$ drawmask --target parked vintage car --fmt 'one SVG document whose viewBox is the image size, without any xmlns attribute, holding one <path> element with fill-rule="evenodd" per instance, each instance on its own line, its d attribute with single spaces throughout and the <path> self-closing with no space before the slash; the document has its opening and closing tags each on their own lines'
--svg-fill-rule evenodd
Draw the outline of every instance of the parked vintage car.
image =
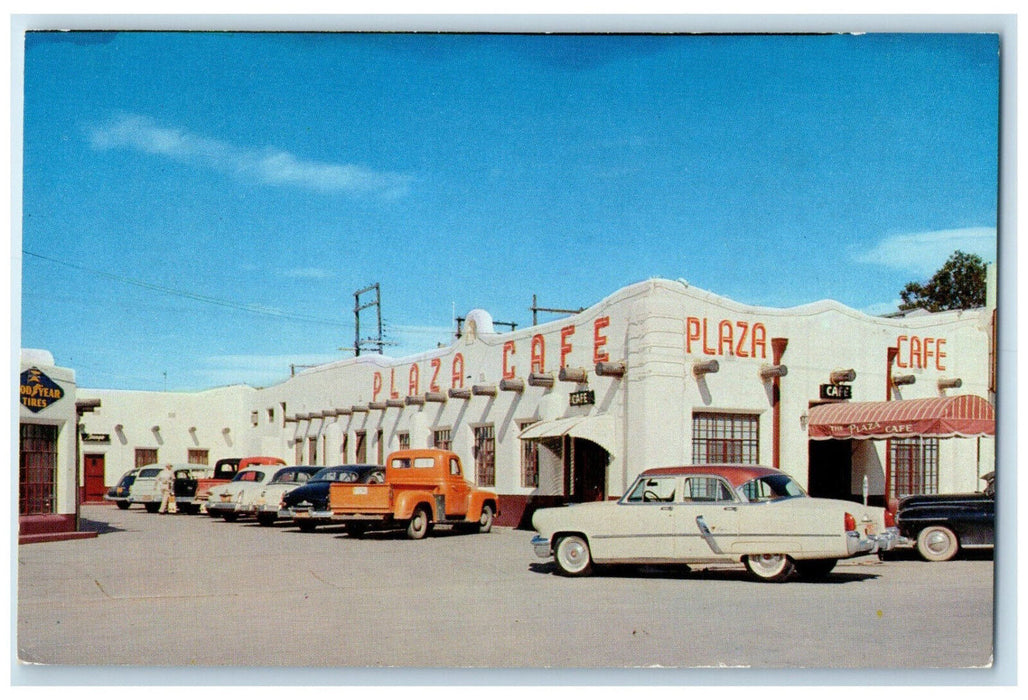
<svg viewBox="0 0 1028 700">
<path fill-rule="evenodd" d="M 304 485 L 285 494 L 281 501 L 278 517 L 284 519 L 292 519 L 303 532 L 313 532 L 319 524 L 330 523 L 332 514 L 328 504 L 329 498 L 330 484 L 334 482 L 349 483 L 384 483 L 384 468 L 380 465 L 352 464 L 327 467 L 316 474 Z"/>
<path fill-rule="evenodd" d="M 129 490 L 136 477 L 140 471 L 140 468 L 134 468 L 124 473 L 116 484 L 110 488 L 104 497 L 104 499 L 115 503 L 119 509 L 127 509 L 130 507 L 129 496 Z"/>
<path fill-rule="evenodd" d="M 986 483 L 984 490 L 978 493 L 913 495 L 903 498 L 899 503 L 896 515 L 896 523 L 901 535 L 914 545 L 921 556 L 927 561 L 938 562 L 953 559 L 962 549 L 993 548 L 995 540 L 995 472 L 989 472 L 981 477 Z"/>
<path fill-rule="evenodd" d="M 282 497 L 288 492 L 306 483 L 314 475 L 323 469 L 318 466 L 292 466 L 278 469 L 267 484 L 259 488 L 241 488 L 236 495 L 236 517 L 244 517 L 255 516 L 261 525 L 272 525 L 277 520 Z"/>
<path fill-rule="evenodd" d="M 756 580 L 783 582 L 795 573 L 811 579 L 826 576 L 841 559 L 893 549 L 899 536 L 886 509 L 851 502 L 809 497 L 796 481 L 781 470 L 763 467 L 730 465 L 707 465 L 650 469 L 640 475 L 620 500 L 542 509 L 533 514 L 533 525 L 539 534 L 531 541 L 538 557 L 553 557 L 560 572 L 571 577 L 590 574 L 594 563 L 683 564 L 742 562 Z"/>
<path fill-rule="evenodd" d="M 274 475 L 281 467 L 277 465 L 257 465 L 240 470 L 228 483 L 215 486 L 209 491 L 206 507 L 208 514 L 214 517 L 221 517 L 229 522 L 235 521 L 239 516 L 237 509 L 237 504 L 242 498 L 241 494 L 252 489 L 258 489 L 270 482 Z"/>
<path fill-rule="evenodd" d="M 158 511 L 162 500 L 162 495 L 157 477 L 168 462 L 162 462 L 141 467 L 129 488 L 128 503 L 141 503 L 147 512 L 154 513 Z M 209 474 L 211 469 L 205 465 L 184 463 L 186 464 L 172 464 L 174 476 L 173 491 L 176 497 L 176 508 L 184 512 L 195 512 L 192 497 L 195 490 L 197 480 Z M 200 507 L 194 506 L 197 511 Z"/>
</svg>

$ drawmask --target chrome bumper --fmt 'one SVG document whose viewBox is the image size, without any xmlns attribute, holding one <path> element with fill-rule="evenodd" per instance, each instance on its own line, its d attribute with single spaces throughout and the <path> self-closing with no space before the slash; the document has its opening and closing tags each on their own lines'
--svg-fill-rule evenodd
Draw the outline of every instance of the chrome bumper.
<svg viewBox="0 0 1028 700">
<path fill-rule="evenodd" d="M 552 556 L 552 551 L 550 541 L 540 535 L 537 535 L 532 538 L 531 543 L 537 556 L 541 558 L 548 558 Z"/>
<path fill-rule="evenodd" d="M 873 554 L 881 552 L 890 551 L 896 547 L 901 538 L 898 528 L 891 527 L 878 534 L 867 534 L 862 537 L 857 531 L 847 531 L 847 549 L 850 556 L 856 556 L 864 554 Z"/>
<path fill-rule="evenodd" d="M 220 514 L 230 512 L 236 512 L 236 504 L 233 502 L 207 502 L 206 508 L 208 513 Z"/>
<path fill-rule="evenodd" d="M 291 518 L 295 520 L 311 520 L 326 521 L 331 520 L 333 514 L 331 510 L 311 510 L 304 509 L 300 510 L 286 510 L 280 512 L 280 517 Z"/>
</svg>

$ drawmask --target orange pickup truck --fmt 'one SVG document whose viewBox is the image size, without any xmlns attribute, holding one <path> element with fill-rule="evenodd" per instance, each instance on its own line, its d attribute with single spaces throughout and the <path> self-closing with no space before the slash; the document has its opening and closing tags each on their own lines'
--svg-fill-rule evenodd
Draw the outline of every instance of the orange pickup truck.
<svg viewBox="0 0 1028 700">
<path fill-rule="evenodd" d="M 345 523 L 349 533 L 356 535 L 372 529 L 405 529 L 408 539 L 421 539 L 430 533 L 435 524 L 450 524 L 484 532 L 491 530 L 494 517 L 499 513 L 499 500 L 496 492 L 480 489 L 465 479 L 459 457 L 453 452 L 435 449 L 417 449 L 394 452 L 386 459 L 385 482 L 380 484 L 331 483 L 329 494 L 329 505 L 332 520 Z"/>
</svg>

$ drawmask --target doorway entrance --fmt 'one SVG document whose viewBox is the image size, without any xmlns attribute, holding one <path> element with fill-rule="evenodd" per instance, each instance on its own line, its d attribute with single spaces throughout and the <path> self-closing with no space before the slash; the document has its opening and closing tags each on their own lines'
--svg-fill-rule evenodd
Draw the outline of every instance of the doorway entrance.
<svg viewBox="0 0 1028 700">
<path fill-rule="evenodd" d="M 565 436 L 564 463 L 565 493 L 572 503 L 606 500 L 606 484 L 607 468 L 610 457 L 608 452 L 601 446 L 591 441 L 570 436 Z"/>
<path fill-rule="evenodd" d="M 852 493 L 852 464 L 853 440 L 810 440 L 808 444 L 808 492 L 811 496 L 855 501 L 860 502 L 861 496 Z"/>
<path fill-rule="evenodd" d="M 84 484 L 83 503 L 101 503 L 106 492 L 105 477 L 105 456 L 101 454 L 85 454 L 83 458 Z"/>
</svg>

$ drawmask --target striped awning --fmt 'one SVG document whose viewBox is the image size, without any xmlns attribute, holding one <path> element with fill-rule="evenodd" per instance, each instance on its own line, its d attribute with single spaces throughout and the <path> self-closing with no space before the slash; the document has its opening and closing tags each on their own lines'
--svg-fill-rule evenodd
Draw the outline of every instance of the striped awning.
<svg viewBox="0 0 1028 700">
<path fill-rule="evenodd" d="M 956 395 L 958 396 L 878 402 L 836 403 L 814 406 L 809 410 L 808 437 L 815 440 L 838 439 L 883 439 L 925 436 L 941 438 L 991 436 L 995 434 L 994 408 L 983 398 L 973 395 Z"/>
<path fill-rule="evenodd" d="M 521 440 L 535 440 L 566 435 L 591 441 L 599 445 L 612 454 L 617 454 L 617 450 L 614 418 L 608 415 L 597 415 L 595 416 L 578 416 L 534 423 L 525 428 L 518 436 Z"/>
</svg>

